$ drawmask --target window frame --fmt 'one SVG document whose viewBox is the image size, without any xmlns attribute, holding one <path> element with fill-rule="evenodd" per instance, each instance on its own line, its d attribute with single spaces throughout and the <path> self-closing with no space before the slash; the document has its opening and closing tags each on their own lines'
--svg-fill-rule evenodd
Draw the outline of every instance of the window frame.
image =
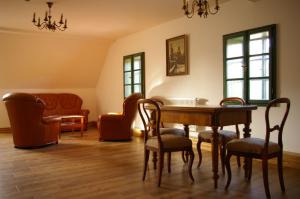
<svg viewBox="0 0 300 199">
<path fill-rule="evenodd" d="M 223 35 L 223 95 L 225 99 L 228 95 L 227 94 L 227 82 L 229 78 L 227 80 L 227 61 L 240 58 L 244 60 L 243 78 L 233 78 L 236 80 L 240 79 L 244 81 L 243 86 L 243 97 L 247 104 L 252 104 L 262 106 L 266 105 L 271 100 L 276 98 L 276 74 L 277 76 L 276 69 L 276 58 L 277 60 L 276 53 L 276 24 L 269 25 L 260 27 Z M 265 55 L 269 55 L 269 78 L 268 76 L 269 82 L 269 100 L 250 100 L 250 79 L 266 79 L 266 77 L 250 77 L 250 73 L 249 66 L 251 57 L 259 56 L 259 55 L 263 56 Z M 268 30 L 269 34 L 269 39 L 270 43 L 269 48 L 269 53 L 263 53 L 254 55 L 250 55 L 250 35 L 256 33 L 263 32 Z M 238 37 L 243 37 L 243 55 L 239 57 L 228 58 L 226 57 L 227 51 L 227 40 Z"/>
<path fill-rule="evenodd" d="M 123 93 L 124 99 L 126 98 L 125 93 L 125 87 L 127 86 L 131 86 L 131 94 L 134 93 L 134 85 L 141 85 L 141 93 L 144 98 L 145 96 L 145 52 L 140 52 L 138 53 L 132 54 L 124 56 L 123 57 Z M 139 69 L 134 69 L 134 58 L 140 56 L 141 58 L 141 68 Z M 141 71 L 141 83 L 134 83 L 134 72 L 137 71 Z M 131 80 L 130 84 L 125 84 L 125 73 L 127 72 L 131 72 Z M 132 60 L 131 61 L 131 69 L 126 71 L 125 70 L 125 61 L 128 59 Z"/>
</svg>

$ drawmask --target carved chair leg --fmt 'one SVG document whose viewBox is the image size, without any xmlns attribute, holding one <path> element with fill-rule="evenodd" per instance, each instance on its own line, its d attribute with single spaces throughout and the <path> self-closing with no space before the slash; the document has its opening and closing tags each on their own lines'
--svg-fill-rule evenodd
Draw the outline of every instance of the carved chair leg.
<svg viewBox="0 0 300 199">
<path fill-rule="evenodd" d="M 222 174 L 225 175 L 225 162 L 226 150 L 224 142 L 223 144 L 221 144 L 219 145 L 220 155 L 221 162 Z"/>
<path fill-rule="evenodd" d="M 282 163 L 283 165 L 282 160 L 283 162 L 282 158 L 282 154 L 280 154 L 277 159 L 278 168 L 278 172 L 280 184 L 282 192 L 285 192 L 285 188 L 283 174 L 283 167 Z"/>
<path fill-rule="evenodd" d="M 228 152 L 225 159 L 225 163 L 227 172 L 227 182 L 225 188 L 227 190 L 231 182 L 231 174 L 232 176 L 231 172 L 230 163 L 231 154 L 229 153 Z"/>
<path fill-rule="evenodd" d="M 202 158 L 201 145 L 201 141 L 198 140 L 197 145 L 197 149 L 199 158 L 199 162 L 198 163 L 197 168 L 199 168 L 202 162 Z"/>
<path fill-rule="evenodd" d="M 159 152 L 159 156 L 158 165 L 159 165 L 158 172 L 158 187 L 160 187 L 162 174 L 164 161 L 164 152 Z"/>
<path fill-rule="evenodd" d="M 142 178 L 144 182 L 146 175 L 146 174 L 148 163 L 150 151 L 146 149 L 144 151 L 144 165 L 143 178 Z"/>
<path fill-rule="evenodd" d="M 171 173 L 171 152 L 168 152 L 168 173 Z"/>
<path fill-rule="evenodd" d="M 267 198 L 270 198 L 271 197 L 270 194 L 268 179 L 268 159 L 264 158 L 263 157 L 262 162 L 263 178 L 265 191 Z"/>
<path fill-rule="evenodd" d="M 183 150 L 182 152 L 182 159 L 184 163 L 187 163 L 187 160 L 185 156 L 185 152 Z"/>
<path fill-rule="evenodd" d="M 250 181 L 252 176 L 252 158 L 249 158 L 248 163 L 248 175 L 247 180 Z"/>
<path fill-rule="evenodd" d="M 245 175 L 244 173 L 245 180 L 246 179 L 248 179 L 249 173 L 249 158 L 245 157 L 244 158 L 244 165 L 243 166 Z"/>
<path fill-rule="evenodd" d="M 241 166 L 240 156 L 237 156 L 237 163 L 238 167 L 242 167 Z"/>
<path fill-rule="evenodd" d="M 155 171 L 157 167 L 157 152 L 154 151 L 153 154 L 153 161 L 152 159 L 153 163 L 153 167 Z"/>
<path fill-rule="evenodd" d="M 189 154 L 190 158 L 189 156 L 189 162 L 188 169 L 189 175 L 192 181 L 194 182 L 194 179 L 192 173 L 192 167 L 194 159 L 194 153 L 192 149 L 190 149 Z"/>
</svg>

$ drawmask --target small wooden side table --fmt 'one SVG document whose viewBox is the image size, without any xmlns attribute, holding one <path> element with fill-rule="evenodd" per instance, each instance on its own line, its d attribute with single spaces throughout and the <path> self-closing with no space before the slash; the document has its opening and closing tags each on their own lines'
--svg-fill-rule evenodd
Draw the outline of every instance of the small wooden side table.
<svg viewBox="0 0 300 199">
<path fill-rule="evenodd" d="M 62 126 L 66 125 L 71 126 L 72 133 L 74 130 L 74 128 L 79 126 L 80 128 L 81 133 L 81 137 L 83 137 L 84 120 L 84 116 L 82 115 L 67 115 L 65 116 L 61 116 L 62 121 L 64 119 L 70 119 L 70 121 L 68 122 L 62 122 L 61 125 Z M 61 136 L 61 132 L 60 130 L 59 137 L 60 138 Z M 80 119 L 80 122 L 78 122 L 75 120 Z"/>
</svg>

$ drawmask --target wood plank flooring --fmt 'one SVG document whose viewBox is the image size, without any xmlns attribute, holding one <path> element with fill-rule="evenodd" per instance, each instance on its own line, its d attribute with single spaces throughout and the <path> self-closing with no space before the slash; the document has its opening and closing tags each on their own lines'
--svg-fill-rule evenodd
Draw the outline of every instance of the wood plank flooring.
<svg viewBox="0 0 300 199">
<path fill-rule="evenodd" d="M 135 138 L 130 142 L 98 142 L 96 129 L 91 129 L 80 138 L 80 132 L 67 133 L 63 134 L 59 144 L 32 150 L 17 149 L 13 147 L 11 134 L 0 134 L 0 199 L 49 199 L 71 199 L 114 198 L 144 198 L 148 199 L 157 198 L 254 198 L 265 198 L 260 162 L 254 160 L 253 175 L 250 183 L 244 180 L 242 169 L 237 168 L 235 158 L 232 158 L 232 182 L 228 191 L 223 190 L 227 179 L 220 173 L 219 189 L 214 189 L 211 168 L 211 157 L 210 152 L 204 150 L 204 159 L 200 169 L 196 168 L 198 160 L 196 156 L 193 168 L 195 182 L 191 183 L 187 173 L 187 165 L 183 164 L 180 153 L 172 153 L 172 171 L 170 175 L 165 168 L 160 189 L 156 186 L 157 175 L 150 163 L 146 180 L 142 182 L 143 152 L 143 139 Z M 277 174 L 276 165 L 270 164 L 269 169 L 269 179 L 272 198 L 299 198 L 300 192 L 300 166 L 295 168 L 285 167 L 284 172 L 285 181 L 287 190 L 285 194 L 281 193 Z"/>
</svg>

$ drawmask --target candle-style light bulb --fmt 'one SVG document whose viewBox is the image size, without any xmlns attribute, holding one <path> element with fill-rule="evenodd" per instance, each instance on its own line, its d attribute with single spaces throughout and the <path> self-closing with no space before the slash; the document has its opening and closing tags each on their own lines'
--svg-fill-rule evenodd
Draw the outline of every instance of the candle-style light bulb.
<svg viewBox="0 0 300 199">
<path fill-rule="evenodd" d="M 35 23 L 36 21 L 35 17 L 35 13 L 34 11 L 33 18 L 32 22 Z"/>
<path fill-rule="evenodd" d="M 38 22 L 37 26 L 40 27 L 41 26 L 40 19 L 41 18 L 38 18 Z"/>
<path fill-rule="evenodd" d="M 63 24 L 63 14 L 61 14 L 61 17 L 59 23 L 62 24 Z"/>
<path fill-rule="evenodd" d="M 44 21 L 48 21 L 48 12 L 46 10 L 45 15 Z"/>
<path fill-rule="evenodd" d="M 65 30 L 67 27 L 67 19 L 65 19 L 64 28 Z"/>
</svg>

